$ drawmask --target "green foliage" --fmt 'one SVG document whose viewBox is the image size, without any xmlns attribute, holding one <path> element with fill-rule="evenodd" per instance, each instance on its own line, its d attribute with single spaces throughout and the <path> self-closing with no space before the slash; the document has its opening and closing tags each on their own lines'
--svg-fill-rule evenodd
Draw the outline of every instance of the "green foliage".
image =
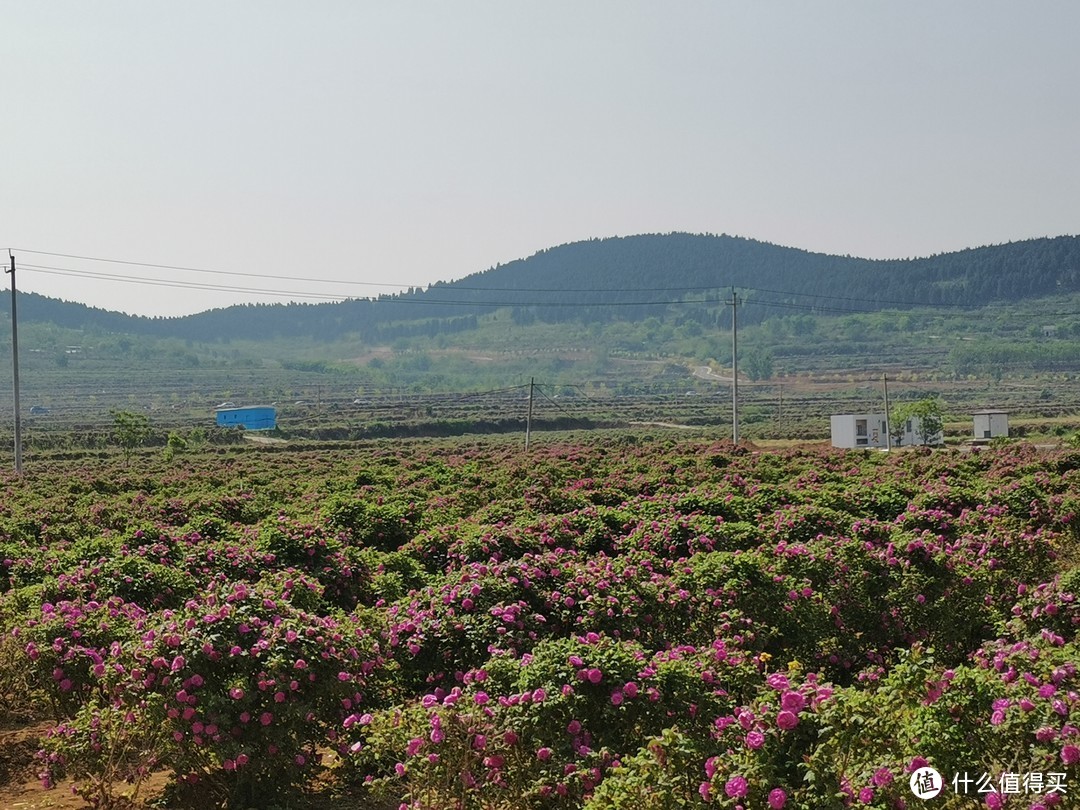
<svg viewBox="0 0 1080 810">
<path fill-rule="evenodd" d="M 944 427 L 944 416 L 940 401 L 935 398 L 926 398 L 918 401 L 900 404 L 894 407 L 890 419 L 890 429 L 894 442 L 898 447 L 905 431 L 905 425 L 908 420 L 912 421 L 916 438 L 921 445 L 926 446 L 935 442 L 940 436 Z"/>
<path fill-rule="evenodd" d="M 774 356 L 770 350 L 751 350 L 743 359 L 740 367 L 752 381 L 758 381 L 770 379 L 774 372 Z"/>
<path fill-rule="evenodd" d="M 129 454 L 135 449 L 144 445 L 151 434 L 150 421 L 146 415 L 137 412 L 122 410 L 113 412 L 113 420 L 114 424 L 113 433 L 115 441 L 124 449 L 125 454 Z"/>
<path fill-rule="evenodd" d="M 143 557 L 132 555 L 111 559 L 102 566 L 98 578 L 97 594 L 103 598 L 118 597 L 127 602 L 133 602 L 143 605 L 167 608 L 179 606 L 196 591 L 196 581 L 192 575 L 175 567 L 152 562 Z"/>
<path fill-rule="evenodd" d="M 752 379 L 767 379 L 794 371 L 839 373 L 866 367 L 866 361 L 904 366 L 921 375 L 1000 377 L 1004 373 L 1076 371 L 1078 321 L 1061 318 L 1053 339 L 1030 335 L 1034 317 L 1042 318 L 1038 297 L 1053 297 L 1058 310 L 1080 291 L 1077 275 L 1078 237 L 1039 239 L 902 262 L 877 262 L 849 257 L 829 257 L 728 236 L 669 234 L 597 240 L 559 246 L 466 280 L 410 291 L 387 301 L 356 300 L 315 306 L 290 304 L 237 306 L 176 319 L 136 319 L 28 294 L 36 313 L 26 327 L 43 354 L 26 358 L 25 372 L 43 391 L 60 387 L 68 369 L 57 367 L 57 359 L 101 379 L 141 377 L 159 422 L 172 413 L 190 423 L 201 407 L 180 408 L 193 391 L 221 389 L 237 400 L 312 400 L 314 386 L 336 386 L 339 392 L 464 391 L 499 389 L 537 374 L 558 385 L 596 381 L 603 387 L 646 389 L 654 383 L 670 392 L 687 390 L 690 366 L 703 361 L 730 362 L 724 291 L 716 288 L 718 278 L 742 288 L 749 304 L 739 321 L 748 348 L 740 366 Z M 792 315 L 789 308 L 826 296 L 882 301 L 880 312 L 838 317 L 824 313 Z M 691 291 L 676 304 L 654 284 L 657 276 Z M 81 411 L 131 406 L 92 395 L 79 403 Z M 490 284 L 514 294 L 503 309 L 492 312 Z M 762 287 L 787 292 L 782 298 L 754 291 Z M 1007 301 L 975 315 L 969 308 Z M 453 297 L 453 318 L 439 304 Z M 652 365 L 625 363 L 629 359 L 662 361 Z M 368 362 L 342 362 L 341 357 L 368 357 Z M 401 351 L 375 355 L 391 344 Z"/>
<path fill-rule="evenodd" d="M 622 759 L 583 806 L 584 810 L 619 810 L 630 807 L 646 810 L 677 810 L 681 808 L 698 808 L 702 806 L 698 790 L 700 779 L 697 774 L 700 764 L 706 757 L 707 746 L 682 733 L 676 728 L 668 728 L 647 742 L 635 753 Z"/>
<path fill-rule="evenodd" d="M 363 499 L 344 494 L 338 494 L 327 498 L 322 510 L 328 528 L 343 534 L 352 543 L 388 551 L 395 550 L 414 536 L 420 517 L 418 511 L 409 503 L 387 502 L 380 499 Z"/>
<path fill-rule="evenodd" d="M 164 454 L 165 459 L 172 459 L 176 454 L 184 452 L 188 449 L 188 440 L 178 433 L 174 431 L 169 433 L 166 443 Z"/>
</svg>

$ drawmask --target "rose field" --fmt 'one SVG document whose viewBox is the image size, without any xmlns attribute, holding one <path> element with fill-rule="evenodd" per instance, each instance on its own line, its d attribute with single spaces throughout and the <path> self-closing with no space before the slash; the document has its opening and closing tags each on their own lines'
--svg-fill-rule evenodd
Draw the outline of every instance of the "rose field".
<svg viewBox="0 0 1080 810">
<path fill-rule="evenodd" d="M 985 449 L 867 453 L 812 447 L 760 453 L 726 443 L 611 434 L 537 444 L 528 455 L 504 440 L 383 442 L 302 450 L 275 446 L 37 461 L 21 478 L 4 472 L 0 508 L 0 728 L 30 741 L 25 758 L 0 751 L 0 782 L 41 781 L 24 804 L 63 794 L 78 807 L 332 807 L 425 810 L 456 808 L 731 808 L 783 810 L 920 807 L 909 778 L 931 765 L 946 782 L 933 807 L 1080 808 L 1080 451 L 1011 444 Z"/>
</svg>

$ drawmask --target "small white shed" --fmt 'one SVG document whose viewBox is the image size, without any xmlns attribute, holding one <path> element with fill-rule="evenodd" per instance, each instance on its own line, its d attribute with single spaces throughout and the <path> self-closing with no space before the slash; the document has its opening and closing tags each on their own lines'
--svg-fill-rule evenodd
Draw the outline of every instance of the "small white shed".
<svg viewBox="0 0 1080 810">
<path fill-rule="evenodd" d="M 887 448 L 887 426 L 885 413 L 873 413 L 871 414 L 844 414 L 831 416 L 831 445 L 840 448 Z"/>
<path fill-rule="evenodd" d="M 973 413 L 973 435 L 975 439 L 989 439 L 1009 436 L 1008 413 L 1002 410 L 982 410 Z"/>
</svg>

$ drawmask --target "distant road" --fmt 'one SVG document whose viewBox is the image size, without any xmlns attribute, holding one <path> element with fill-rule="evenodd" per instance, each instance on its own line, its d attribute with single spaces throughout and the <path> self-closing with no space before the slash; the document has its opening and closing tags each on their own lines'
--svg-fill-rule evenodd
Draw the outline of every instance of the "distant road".
<svg viewBox="0 0 1080 810">
<path fill-rule="evenodd" d="M 685 425 L 667 422 L 657 421 L 630 421 L 629 426 L 652 426 L 683 430 L 698 430 L 705 429 L 701 426 Z"/>
<path fill-rule="evenodd" d="M 698 366 L 693 369 L 693 376 L 698 378 L 715 382 L 721 382 L 730 384 L 732 381 L 731 377 L 722 376 L 715 373 L 707 366 Z"/>
</svg>

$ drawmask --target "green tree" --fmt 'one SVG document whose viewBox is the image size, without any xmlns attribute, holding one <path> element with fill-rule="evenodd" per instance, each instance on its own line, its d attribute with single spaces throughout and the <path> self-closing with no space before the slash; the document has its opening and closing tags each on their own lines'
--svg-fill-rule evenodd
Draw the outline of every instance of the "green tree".
<svg viewBox="0 0 1080 810">
<path fill-rule="evenodd" d="M 151 434 L 149 419 L 146 415 L 131 411 L 113 411 L 114 425 L 114 436 L 117 442 L 124 450 L 126 455 L 130 455 L 132 450 L 143 445 Z"/>
<path fill-rule="evenodd" d="M 927 398 L 914 402 L 902 404 L 893 409 L 890 419 L 890 433 L 895 445 L 899 446 L 902 442 L 908 420 L 912 420 L 915 435 L 921 445 L 926 446 L 936 442 L 944 428 L 944 417 L 940 401 L 935 398 Z"/>
<path fill-rule="evenodd" d="M 766 380 L 772 377 L 774 372 L 774 360 L 772 352 L 768 350 L 758 350 L 754 349 L 747 353 L 742 365 L 743 370 L 752 381 Z"/>
<path fill-rule="evenodd" d="M 167 460 L 171 460 L 176 454 L 186 451 L 188 447 L 188 441 L 181 435 L 174 431 L 169 433 L 166 444 L 164 456 Z"/>
<path fill-rule="evenodd" d="M 889 434 L 892 446 L 897 447 L 902 446 L 905 433 L 906 422 L 909 417 L 910 403 L 894 406 L 889 416 Z"/>
<path fill-rule="evenodd" d="M 208 439 L 207 434 L 205 429 L 201 427 L 195 427 L 189 432 L 188 443 L 195 448 L 201 448 L 206 445 Z"/>
</svg>

